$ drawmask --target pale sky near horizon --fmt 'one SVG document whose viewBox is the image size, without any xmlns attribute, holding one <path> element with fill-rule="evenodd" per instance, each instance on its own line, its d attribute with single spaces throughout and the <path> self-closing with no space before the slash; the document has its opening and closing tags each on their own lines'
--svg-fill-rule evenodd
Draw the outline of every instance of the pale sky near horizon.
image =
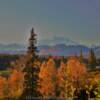
<svg viewBox="0 0 100 100">
<path fill-rule="evenodd" d="M 82 44 L 89 45 L 94 44 L 99 45 L 100 41 L 100 0 L 0 0 L 0 43 L 17 43 L 26 44 L 29 34 L 30 30 L 32 26 L 35 28 L 35 32 L 38 34 L 38 38 L 41 39 L 49 39 L 55 37 L 53 36 L 61 37 L 59 36 L 69 38 L 74 41 Z"/>
</svg>

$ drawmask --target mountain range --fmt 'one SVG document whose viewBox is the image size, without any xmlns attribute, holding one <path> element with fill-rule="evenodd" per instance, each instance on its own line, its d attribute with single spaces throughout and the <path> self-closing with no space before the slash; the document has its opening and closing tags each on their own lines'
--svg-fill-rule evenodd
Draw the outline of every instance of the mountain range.
<svg viewBox="0 0 100 100">
<path fill-rule="evenodd" d="M 44 40 L 40 40 L 38 43 L 37 50 L 39 55 L 46 55 L 61 56 L 66 56 L 75 55 L 79 55 L 81 50 L 82 50 L 84 55 L 87 56 L 90 48 L 89 47 L 78 43 L 71 40 L 67 38 L 57 37 L 53 37 L 55 38 Z M 27 49 L 27 45 L 19 44 L 13 43 L 15 44 L 0 44 L 0 53 L 4 53 L 15 54 L 21 54 L 25 53 Z M 100 46 L 95 46 L 91 47 L 94 49 L 96 55 L 99 56 L 100 56 Z"/>
</svg>

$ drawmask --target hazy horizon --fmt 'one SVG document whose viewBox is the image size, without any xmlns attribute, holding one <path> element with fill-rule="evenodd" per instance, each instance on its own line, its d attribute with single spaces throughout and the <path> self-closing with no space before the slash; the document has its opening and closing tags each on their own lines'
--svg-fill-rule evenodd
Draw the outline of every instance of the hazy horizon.
<svg viewBox="0 0 100 100">
<path fill-rule="evenodd" d="M 73 41 L 77 42 L 81 44 L 88 45 L 93 45 L 91 44 L 99 45 L 100 41 L 100 8 L 99 3 L 100 5 L 100 0 L 75 0 L 8 0 L 10 1 L 4 0 L 0 0 L 0 43 L 8 44 L 13 43 L 27 44 L 28 37 L 29 37 L 30 30 L 33 26 L 35 29 L 35 31 L 38 36 L 38 39 L 42 40 L 47 39 L 51 39 L 56 36 L 58 37 L 62 37 L 71 39 Z"/>
</svg>

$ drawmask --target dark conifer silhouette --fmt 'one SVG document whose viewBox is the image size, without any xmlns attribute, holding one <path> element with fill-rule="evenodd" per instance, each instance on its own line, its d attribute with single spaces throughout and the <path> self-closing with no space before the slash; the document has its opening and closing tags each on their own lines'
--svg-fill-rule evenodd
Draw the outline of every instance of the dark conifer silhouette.
<svg viewBox="0 0 100 100">
<path fill-rule="evenodd" d="M 94 69 L 96 66 L 96 57 L 93 49 L 91 48 L 89 52 L 88 64 L 91 69 Z"/>
<path fill-rule="evenodd" d="M 36 52 L 37 50 L 36 45 L 35 47 L 36 41 L 36 33 L 35 35 L 34 30 L 32 27 L 31 34 L 31 35 L 29 39 L 29 45 L 26 57 L 25 64 L 23 68 L 23 72 L 25 73 L 24 78 L 24 87 L 23 94 L 21 96 L 22 99 L 25 100 L 35 100 L 36 98 L 39 94 L 37 90 L 39 89 L 37 89 L 38 85 L 38 79 L 39 67 L 34 64 L 36 63 L 34 63 L 37 58 Z"/>
<path fill-rule="evenodd" d="M 79 60 L 82 64 L 83 62 L 83 58 L 84 60 L 82 49 L 80 51 Z"/>
</svg>

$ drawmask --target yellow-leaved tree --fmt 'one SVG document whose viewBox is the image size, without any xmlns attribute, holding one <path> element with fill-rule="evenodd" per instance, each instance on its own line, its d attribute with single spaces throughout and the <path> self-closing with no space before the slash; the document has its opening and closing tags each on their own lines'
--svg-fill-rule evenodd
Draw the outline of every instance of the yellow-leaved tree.
<svg viewBox="0 0 100 100">
<path fill-rule="evenodd" d="M 85 65 L 86 64 L 81 63 L 78 59 L 79 58 L 73 57 L 69 59 L 67 63 L 67 75 L 69 80 L 74 83 L 75 86 L 76 84 L 76 87 L 80 87 L 82 85 L 82 81 L 83 81 L 87 74 L 87 69 Z"/>
<path fill-rule="evenodd" d="M 83 88 L 86 83 L 87 69 L 85 65 L 84 63 L 83 65 L 83 63 L 79 61 L 77 57 L 73 57 L 69 58 L 69 59 L 67 63 L 67 71 L 66 69 L 67 75 L 66 88 L 66 92 L 67 98 L 69 96 L 73 98 L 75 95 L 74 96 L 75 90 L 81 91 L 80 90 L 80 89 L 84 89 Z"/>
<path fill-rule="evenodd" d="M 65 87 L 67 78 L 67 71 L 66 73 L 67 69 L 66 71 L 67 67 L 67 64 L 62 61 L 61 62 L 59 69 L 58 67 L 58 72 L 57 76 L 58 82 L 57 80 L 58 84 L 58 92 L 60 97 L 64 96 L 62 97 L 66 96 L 64 95 L 65 93 L 65 89 L 66 91 Z"/>
<path fill-rule="evenodd" d="M 56 72 L 57 73 L 54 60 L 51 58 L 46 62 L 43 62 L 40 69 L 39 78 L 39 83 L 40 87 L 39 90 L 41 94 L 45 97 L 49 96 L 47 97 L 49 98 L 51 96 L 55 96 L 55 92 L 56 82 L 56 74 L 57 76 Z"/>
<path fill-rule="evenodd" d="M 0 77 L 0 99 L 2 99 L 8 96 L 8 87 L 7 89 L 8 86 L 7 79 L 1 76 Z"/>
<path fill-rule="evenodd" d="M 9 93 L 9 97 L 16 98 L 17 98 L 21 95 L 23 88 L 23 82 L 24 78 L 23 77 L 23 73 L 20 71 L 18 71 L 14 69 L 11 74 L 8 80 L 8 84 L 10 92 Z"/>
</svg>

